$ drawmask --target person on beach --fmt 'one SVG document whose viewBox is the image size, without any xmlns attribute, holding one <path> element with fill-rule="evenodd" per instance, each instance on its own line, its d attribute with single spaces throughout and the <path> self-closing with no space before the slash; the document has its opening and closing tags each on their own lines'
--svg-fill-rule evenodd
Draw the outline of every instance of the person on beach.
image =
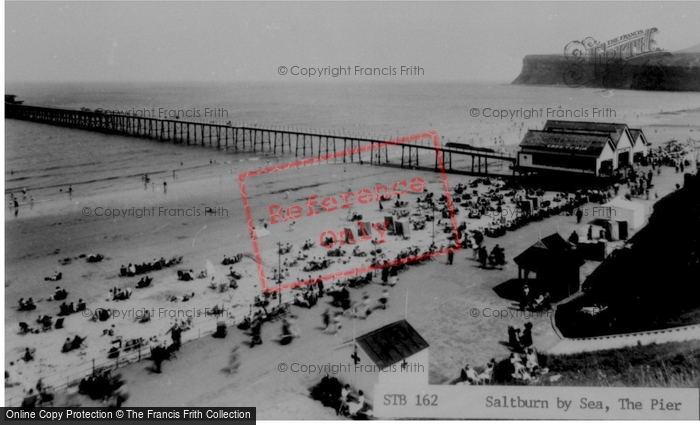
<svg viewBox="0 0 700 425">
<path fill-rule="evenodd" d="M 363 316 L 360 316 L 366 320 L 371 313 L 372 311 L 371 299 L 367 293 L 366 292 L 363 296 L 362 306 L 363 312 Z"/>
<path fill-rule="evenodd" d="M 533 345 L 532 332 L 532 326 L 533 326 L 531 322 L 527 322 L 524 326 L 525 329 L 520 339 L 520 343 L 524 348 L 528 348 Z"/>
<path fill-rule="evenodd" d="M 529 372 L 532 373 L 538 368 L 539 368 L 539 364 L 537 354 L 532 348 L 528 348 L 526 351 L 526 367 Z"/>
<path fill-rule="evenodd" d="M 27 347 L 24 354 L 23 359 L 25 362 L 29 362 L 33 360 L 34 358 L 32 351 Z"/>
<path fill-rule="evenodd" d="M 496 363 L 495 359 L 493 357 L 487 364 L 484 370 L 478 377 L 478 381 L 482 383 L 490 382 L 492 377 L 494 367 Z"/>
<path fill-rule="evenodd" d="M 587 238 L 589 241 L 593 240 L 593 230 L 592 226 L 589 226 L 587 234 Z"/>
<path fill-rule="evenodd" d="M 152 354 L 151 358 L 154 362 L 153 373 L 162 373 L 162 363 L 165 359 L 165 352 L 167 351 L 163 346 L 158 346 L 152 349 Z"/>
<path fill-rule="evenodd" d="M 324 327 L 324 332 L 326 332 L 329 330 L 331 322 L 331 318 L 330 309 L 326 309 L 322 315 Z"/>
<path fill-rule="evenodd" d="M 574 230 L 568 239 L 569 242 L 573 244 L 575 244 L 579 242 L 579 238 L 578 233 Z"/>
<path fill-rule="evenodd" d="M 583 216 L 583 211 L 579 208 L 578 210 L 577 208 L 576 216 L 577 220 L 577 224 L 580 224 Z"/>
<path fill-rule="evenodd" d="M 471 236 L 469 240 L 471 248 L 472 248 L 473 252 L 473 259 L 476 260 L 478 259 L 479 249 L 479 245 L 476 240 L 475 236 Z"/>
<path fill-rule="evenodd" d="M 520 306 L 521 310 L 525 310 L 530 303 L 531 302 L 531 298 L 529 285 L 525 284 L 523 286 L 523 294 Z"/>
<path fill-rule="evenodd" d="M 333 332 L 334 336 L 336 336 L 341 328 L 342 328 L 342 321 L 341 323 L 342 317 L 343 312 L 337 312 L 334 314 L 333 321 Z"/>
<path fill-rule="evenodd" d="M 319 298 L 324 296 L 324 285 L 323 281 L 321 277 L 322 277 L 320 274 L 319 276 L 315 283 L 319 294 Z"/>
<path fill-rule="evenodd" d="M 508 326 L 508 344 L 512 349 L 516 351 L 520 351 L 522 347 L 521 348 L 521 343 L 519 335 L 520 330 L 515 328 L 511 326 Z"/>
<path fill-rule="evenodd" d="M 301 335 L 300 330 L 297 323 L 297 316 L 295 315 L 290 315 L 288 319 L 288 322 L 290 326 L 290 330 L 293 337 L 298 339 Z"/>
<path fill-rule="evenodd" d="M 292 326 L 287 318 L 284 318 L 282 322 L 282 328 L 280 337 L 280 344 L 285 345 L 290 343 L 294 337 L 292 330 Z"/>
<path fill-rule="evenodd" d="M 487 250 L 485 246 L 481 246 L 480 248 L 479 246 L 479 254 L 478 252 L 479 261 L 481 264 L 482 268 L 485 268 L 488 259 L 488 255 Z"/>
<path fill-rule="evenodd" d="M 260 334 L 261 334 L 262 320 L 257 315 L 253 320 L 250 331 L 251 340 L 250 345 L 251 348 L 257 345 L 262 345 L 262 340 Z"/>
<path fill-rule="evenodd" d="M 178 324 L 174 324 L 166 333 L 171 333 L 171 335 L 173 343 L 172 345 L 175 350 L 179 350 L 179 349 L 181 345 L 181 340 L 182 330 L 179 326 Z"/>
<path fill-rule="evenodd" d="M 235 346 L 234 346 L 231 352 L 229 359 L 229 364 L 228 368 L 229 376 L 237 372 L 240 365 L 239 356 L 238 349 L 239 351 L 239 346 L 237 345 Z"/>
<path fill-rule="evenodd" d="M 389 273 L 389 285 L 393 287 L 394 286 L 397 284 L 398 278 L 398 273 L 396 267 L 392 267 Z"/>
<path fill-rule="evenodd" d="M 115 408 L 120 408 L 126 400 L 128 400 L 129 396 L 126 384 L 123 384 L 117 388 L 113 393 L 113 397 L 114 395 L 116 398 Z"/>
<path fill-rule="evenodd" d="M 389 294 L 387 289 L 384 289 L 381 296 L 378 301 L 379 304 L 381 305 L 382 309 L 386 310 L 388 304 Z"/>
<path fill-rule="evenodd" d="M 518 375 L 519 374 L 525 369 L 525 367 L 522 363 L 522 358 L 521 360 L 520 356 L 515 353 L 511 353 L 510 360 L 511 364 L 514 369 L 514 374 Z"/>
<path fill-rule="evenodd" d="M 477 384 L 479 380 L 478 376 L 475 370 L 474 370 L 469 363 L 461 371 L 460 376 L 463 382 L 473 385 Z"/>
<path fill-rule="evenodd" d="M 448 254 L 447 264 L 452 266 L 454 257 L 454 253 L 453 251 L 449 251 Z"/>
<path fill-rule="evenodd" d="M 349 397 L 351 393 L 350 385 L 346 384 L 342 389 L 341 391 L 341 395 L 339 400 L 340 404 L 338 408 L 337 413 L 339 415 L 343 414 L 346 410 L 348 405 L 347 403 L 349 402 Z"/>
<path fill-rule="evenodd" d="M 364 394 L 362 390 L 358 390 L 358 398 L 356 402 L 349 402 L 348 405 L 348 413 L 349 413 L 351 417 L 355 416 L 359 411 L 363 409 L 365 403 L 365 399 Z"/>
</svg>

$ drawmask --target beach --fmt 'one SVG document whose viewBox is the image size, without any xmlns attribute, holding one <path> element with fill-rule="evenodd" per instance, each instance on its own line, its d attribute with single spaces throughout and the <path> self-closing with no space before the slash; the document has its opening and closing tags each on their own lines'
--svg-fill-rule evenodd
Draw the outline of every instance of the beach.
<svg viewBox="0 0 700 425">
<path fill-rule="evenodd" d="M 90 372 L 93 366 L 118 364 L 106 356 L 115 339 L 153 338 L 152 343 L 170 342 L 169 328 L 194 315 L 177 358 L 165 363 L 163 375 L 149 374 L 150 362 L 138 362 L 119 369 L 129 384 L 131 405 L 231 405 L 257 405 L 259 419 L 304 419 L 334 417 L 334 412 L 309 399 L 307 389 L 321 377 L 277 371 L 280 362 L 328 363 L 327 353 L 343 341 L 405 317 L 430 344 L 430 383 L 441 384 L 454 380 L 465 361 L 477 365 L 508 354 L 506 328 L 532 321 L 537 350 L 545 350 L 560 341 L 548 316 L 496 318 L 483 311 L 512 311 L 512 301 L 499 297 L 493 288 L 517 276 L 517 267 L 510 260 L 502 269 L 482 270 L 467 249 L 457 252 L 453 265 L 446 265 L 445 254 L 400 274 L 398 286 L 390 289 L 390 307 L 363 320 L 344 318 L 344 327 L 337 336 L 322 333 L 320 315 L 330 298 L 321 299 L 318 306 L 309 310 L 293 306 L 303 336 L 286 347 L 270 341 L 278 331 L 279 323 L 263 326 L 263 345 L 250 350 L 244 343 L 248 338 L 234 326 L 252 311 L 253 299 L 261 294 L 261 285 L 238 180 L 239 174 L 292 160 L 293 156 L 277 157 L 108 136 L 29 123 L 8 121 L 8 146 L 12 152 L 23 152 L 24 134 L 41 131 L 84 146 L 80 160 L 70 164 L 74 171 L 58 177 L 40 173 L 52 165 L 34 163 L 6 173 L 7 188 L 22 200 L 19 212 L 6 208 L 6 367 L 17 386 L 6 389 L 7 399 L 17 399 L 41 377 L 46 385 L 62 385 Z M 270 224 L 269 205 L 302 205 L 313 195 L 324 197 L 421 178 L 437 198 L 444 192 L 440 173 L 338 162 L 312 165 L 251 178 L 245 186 L 256 226 L 267 224 L 271 235 L 258 239 L 268 284 L 279 260 L 275 243 L 292 244 L 295 253 L 307 238 L 317 242 L 308 255 L 327 258 L 318 238 L 324 230 L 340 231 L 353 225 L 342 210 L 298 219 L 292 232 L 288 223 Z M 681 110 L 628 119 L 630 126 L 642 126 L 652 145 L 699 136 L 698 110 Z M 557 232 L 565 238 L 575 229 L 583 237 L 583 227 L 573 217 L 560 215 L 527 225 L 500 238 L 485 238 L 488 249 L 499 243 L 509 260 L 544 236 Z M 48 300 L 58 285 L 69 291 L 68 301 L 84 300 L 91 311 L 108 308 L 119 311 L 119 317 L 96 323 L 79 313 L 66 316 L 63 329 L 19 336 L 19 321 L 36 328 L 37 315 L 46 314 L 56 318 L 60 302 Z M 208 288 L 211 276 L 187 282 L 177 280 L 176 270 L 193 270 L 195 275 L 206 269 L 209 260 L 221 277 L 229 271 L 220 260 L 238 254 L 245 254 L 233 269 L 242 275 L 235 290 L 220 291 Z M 139 277 L 119 277 L 120 266 L 182 256 L 182 264 L 148 274 L 155 279 L 149 288 L 135 288 Z M 426 250 L 432 239 L 431 222 L 423 230 L 410 232 L 411 240 L 388 236 L 382 247 L 389 256 L 414 245 Z M 310 273 L 294 267 L 283 283 L 369 266 L 371 256 L 339 262 L 324 270 Z M 660 198 L 674 189 L 683 176 L 666 166 L 655 182 Z M 230 378 L 221 373 L 232 345 L 242 345 L 241 371 Z M 390 200 L 381 212 L 375 202 L 354 207 L 370 223 L 380 223 L 392 208 Z M 230 327 L 228 338 L 219 341 L 210 336 L 220 318 L 205 313 L 216 305 L 225 310 L 224 319 Z M 376 301 L 385 287 L 373 284 L 351 292 L 352 299 L 359 302 L 364 292 Z M 88 338 L 83 349 L 61 354 L 62 342 L 77 335 Z M 130 300 L 112 302 L 109 290 L 117 288 L 133 290 Z M 16 311 L 18 299 L 33 297 L 38 309 L 30 312 Z M 463 209 L 455 220 L 474 228 L 486 225 L 489 219 L 468 220 Z M 472 182 L 474 177 L 447 175 L 449 187 Z M 435 245 L 448 246 L 447 234 L 437 227 Z M 19 360 L 27 346 L 37 350 L 33 362 Z M 153 311 L 150 323 L 139 323 L 138 311 Z M 596 262 L 587 262 L 581 272 L 581 281 L 597 266 Z M 106 155 L 87 143 L 110 145 L 114 151 Z M 413 208 L 420 193 L 409 193 L 401 197 Z M 88 263 L 82 254 L 103 254 L 102 262 Z M 116 163 L 89 161 L 90 157 L 112 156 Z M 375 247 L 368 241 L 354 244 L 367 253 Z M 20 190 L 26 184 L 33 201 L 23 199 Z M 64 275 L 61 281 L 43 280 L 58 271 Z M 653 208 L 653 199 L 645 202 L 648 216 Z M 188 391 L 160 391 L 174 386 Z M 284 291 L 283 301 L 291 299 L 291 291 Z M 476 308 L 480 314 L 475 317 L 467 313 Z M 113 327 L 113 335 L 102 335 Z M 480 193 L 489 188 L 479 184 Z"/>
</svg>

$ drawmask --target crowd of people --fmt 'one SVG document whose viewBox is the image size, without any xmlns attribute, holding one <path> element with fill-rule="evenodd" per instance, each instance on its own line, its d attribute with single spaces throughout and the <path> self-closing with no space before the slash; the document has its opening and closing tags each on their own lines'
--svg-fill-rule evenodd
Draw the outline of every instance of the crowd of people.
<svg viewBox="0 0 700 425">
<path fill-rule="evenodd" d="M 224 255 L 224 257 L 221 264 L 224 265 L 232 265 L 237 263 L 241 261 L 244 255 L 240 254 L 236 254 L 238 255 L 231 257 Z"/>
<path fill-rule="evenodd" d="M 524 284 L 522 288 L 522 293 L 520 298 L 519 305 L 521 311 L 530 311 L 534 312 L 541 311 L 546 311 L 551 309 L 550 301 L 551 297 L 549 293 L 545 291 L 538 294 L 535 294 L 531 289 L 528 284 Z"/>
<path fill-rule="evenodd" d="M 338 416 L 349 417 L 353 419 L 368 419 L 373 413 L 365 399 L 363 390 L 353 390 L 351 386 L 347 383 L 343 385 L 336 377 L 332 377 L 325 375 L 319 383 L 311 389 L 311 395 L 312 398 L 321 402 L 325 406 L 333 408 Z"/>
<path fill-rule="evenodd" d="M 508 203 L 524 211 L 536 202 L 538 206 L 521 215 L 529 220 L 564 211 L 573 213 L 577 207 L 592 199 L 606 200 L 611 196 L 610 191 L 580 191 L 572 194 L 562 193 L 545 200 L 543 191 L 509 187 L 493 179 L 479 179 L 468 186 L 473 190 L 481 185 L 491 187 L 486 191 L 469 191 L 464 184 L 456 185 L 453 201 L 469 211 L 470 216 L 499 215 L 490 226 L 468 229 L 465 221 L 453 230 L 446 199 L 444 195 L 437 199 L 432 192 L 426 192 L 413 206 L 414 212 L 402 208 L 408 207 L 408 201 L 395 201 L 393 215 L 400 217 L 410 216 L 413 230 L 425 230 L 427 223 L 434 221 L 431 209 L 439 213 L 440 220 L 436 220 L 436 224 L 451 242 L 473 250 L 475 259 L 481 262 L 483 267 L 505 264 L 505 251 L 497 244 L 489 255 L 484 243 L 484 236 L 499 236 L 502 229 L 512 230 L 525 223 L 517 214 L 509 221 L 502 212 Z M 418 264 L 429 259 L 429 254 L 438 249 L 433 243 L 426 251 L 415 245 L 402 250 L 394 256 L 389 255 L 387 249 L 377 248 L 377 242 L 370 254 L 372 263 L 377 269 L 379 281 L 375 282 L 374 273 L 325 284 L 320 276 L 314 283 L 294 291 L 293 302 L 298 306 L 311 309 L 325 297 L 332 297 L 331 307 L 322 312 L 323 332 L 336 335 L 342 327 L 345 317 L 365 319 L 377 310 L 385 310 L 389 304 L 389 287 L 397 285 L 399 273 L 411 265 Z M 532 346 L 532 323 L 526 323 L 523 331 L 508 327 L 508 344 L 513 351 L 508 359 L 513 368 L 510 374 L 514 379 L 530 382 L 541 373 L 536 352 Z M 281 331 L 277 342 L 287 345 L 302 334 L 286 306 L 278 306 L 268 310 L 265 304 L 241 324 L 250 335 L 252 347 L 263 343 L 260 331 L 264 323 L 281 319 Z M 301 269 L 307 272 L 328 268 L 334 262 L 326 258 L 311 257 L 303 252 L 315 249 L 315 244 L 307 239 L 292 261 L 285 259 L 284 268 L 275 272 L 275 280 L 290 277 L 290 269 L 306 263 Z M 146 263 L 121 266 L 119 275 L 125 277 L 148 273 L 179 264 L 183 257 L 175 257 L 167 261 L 163 258 Z M 171 329 L 173 342 L 170 346 L 156 345 L 151 352 L 155 370 L 160 371 L 163 360 L 171 359 L 181 344 L 182 328 Z M 492 358 L 479 373 L 468 364 L 460 371 L 463 382 L 478 384 L 492 382 L 497 362 Z M 633 193 L 639 196 L 652 188 L 653 172 L 640 173 L 632 169 L 625 175 Z M 359 390 L 354 398 L 344 387 L 339 399 L 338 413 L 354 415 L 366 405 Z M 651 154 L 650 165 L 674 163 L 680 173 L 687 164 L 671 150 L 659 150 L 659 154 Z M 375 302 L 366 292 L 354 303 L 349 290 L 372 282 L 387 286 Z M 525 293 L 520 307 L 531 311 L 548 307 L 548 294 L 544 293 L 536 296 Z M 59 316 L 69 315 L 87 308 L 81 298 L 76 308 L 73 302 L 61 304 Z M 62 352 L 70 352 L 84 345 L 84 338 L 77 336 L 65 341 Z M 131 290 L 114 288 L 111 292 L 113 301 L 126 300 L 131 296 Z M 36 306 L 31 298 L 19 302 L 19 310 L 34 310 Z M 68 292 L 58 286 L 51 300 L 67 300 Z M 111 316 L 109 310 L 98 309 L 95 314 L 96 320 L 105 321 Z M 242 254 L 231 257 L 224 256 L 222 264 L 229 265 L 241 262 Z M 231 370 L 237 370 L 240 363 L 236 347 L 232 352 Z M 193 271 L 178 271 L 178 277 L 183 280 L 195 279 Z M 53 321 L 50 316 L 43 315 L 37 322 L 50 329 Z M 351 257 L 368 257 L 366 253 L 355 245 Z M 137 288 L 149 286 L 153 278 L 142 276 Z M 280 254 L 289 254 L 292 250 L 292 244 L 280 248 Z M 229 273 L 233 279 L 241 279 L 241 275 L 231 269 Z M 351 220 L 361 220 L 363 215 L 352 213 Z M 339 249 L 336 256 L 343 257 L 348 253 Z M 62 275 L 57 272 L 51 280 L 58 280 Z M 28 350 L 25 358 L 33 359 L 33 354 Z"/>
<path fill-rule="evenodd" d="M 509 382 L 526 384 L 536 382 L 540 375 L 548 373 L 548 369 L 540 367 L 538 354 L 533 346 L 532 323 L 527 321 L 524 326 L 524 330 L 511 326 L 507 327 L 508 339 L 506 345 L 511 351 L 508 358 L 498 362 L 493 357 L 479 372 L 469 364 L 460 370 L 460 377 L 455 383 L 459 385 L 480 385 Z"/>
<path fill-rule="evenodd" d="M 71 314 L 83 311 L 86 309 L 86 303 L 80 298 L 76 307 L 73 301 L 68 304 L 64 301 L 59 307 L 59 311 L 58 316 L 67 316 Z"/>
<path fill-rule="evenodd" d="M 673 140 L 663 145 L 658 146 L 655 148 L 650 148 L 646 157 L 640 159 L 640 164 L 646 166 L 651 166 L 653 170 L 661 166 L 665 166 L 674 167 L 676 172 L 684 172 L 686 167 L 691 166 L 691 161 L 688 156 L 698 150 L 700 146 L 697 141 L 689 139 L 686 143 Z"/>
<path fill-rule="evenodd" d="M 135 264 L 129 263 L 128 266 L 121 265 L 119 276 L 122 277 L 132 277 L 136 275 L 143 274 L 155 271 L 161 270 L 164 268 L 172 267 L 181 263 L 183 256 L 176 257 L 166 260 L 162 257 L 159 261 L 155 259 L 151 262 L 146 262 L 139 264 Z"/>
<path fill-rule="evenodd" d="M 307 265 L 303 267 L 303 271 L 307 272 L 311 272 L 325 269 L 331 266 L 335 262 L 328 259 L 322 259 L 316 260 L 315 256 L 314 259 L 309 261 Z"/>
</svg>

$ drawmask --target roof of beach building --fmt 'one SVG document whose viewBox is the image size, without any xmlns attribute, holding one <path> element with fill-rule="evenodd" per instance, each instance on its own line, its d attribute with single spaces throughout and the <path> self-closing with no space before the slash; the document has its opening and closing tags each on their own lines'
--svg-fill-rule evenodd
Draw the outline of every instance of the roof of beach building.
<svg viewBox="0 0 700 425">
<path fill-rule="evenodd" d="M 645 136 L 641 128 L 638 129 L 634 128 L 629 128 L 629 131 L 632 137 L 632 141 L 634 144 L 640 135 L 641 135 L 643 143 L 649 146 L 649 142 L 647 141 Z"/>
<path fill-rule="evenodd" d="M 356 342 L 370 358 L 374 364 L 382 368 L 386 368 L 403 360 L 427 348 L 429 345 L 415 329 L 405 320 L 399 320 L 399 321 L 389 324 L 356 338 Z"/>
<path fill-rule="evenodd" d="M 520 267 L 531 270 L 536 270 L 557 265 L 568 264 L 579 266 L 583 265 L 585 261 L 580 257 L 572 245 L 561 237 L 557 232 L 553 234 L 541 239 L 514 258 L 514 262 Z"/>
<path fill-rule="evenodd" d="M 550 132 L 562 132 L 573 131 L 582 133 L 599 134 L 608 134 L 610 137 L 614 147 L 616 147 L 623 133 L 630 128 L 624 123 L 610 123 L 594 122 L 570 121 L 548 120 L 544 126 L 543 131 Z M 634 143 L 633 139 L 630 143 Z"/>
<path fill-rule="evenodd" d="M 584 132 L 550 132 L 535 130 L 529 130 L 521 142 L 520 147 L 532 148 L 540 150 L 548 150 L 570 152 L 576 152 L 589 155 L 600 155 L 607 144 L 612 142 L 610 136 L 606 134 L 592 134 Z"/>
</svg>

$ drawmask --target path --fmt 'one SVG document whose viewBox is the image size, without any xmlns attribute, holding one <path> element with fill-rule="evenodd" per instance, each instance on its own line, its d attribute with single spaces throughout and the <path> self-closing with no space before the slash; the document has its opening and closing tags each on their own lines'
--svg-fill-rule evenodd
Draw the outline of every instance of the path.
<svg viewBox="0 0 700 425">
<path fill-rule="evenodd" d="M 553 346 L 545 350 L 548 354 L 567 354 L 619 348 L 638 345 L 646 345 L 654 343 L 658 344 L 670 342 L 679 342 L 700 339 L 700 325 L 692 325 L 660 330 L 586 338 L 563 339 Z"/>
</svg>

